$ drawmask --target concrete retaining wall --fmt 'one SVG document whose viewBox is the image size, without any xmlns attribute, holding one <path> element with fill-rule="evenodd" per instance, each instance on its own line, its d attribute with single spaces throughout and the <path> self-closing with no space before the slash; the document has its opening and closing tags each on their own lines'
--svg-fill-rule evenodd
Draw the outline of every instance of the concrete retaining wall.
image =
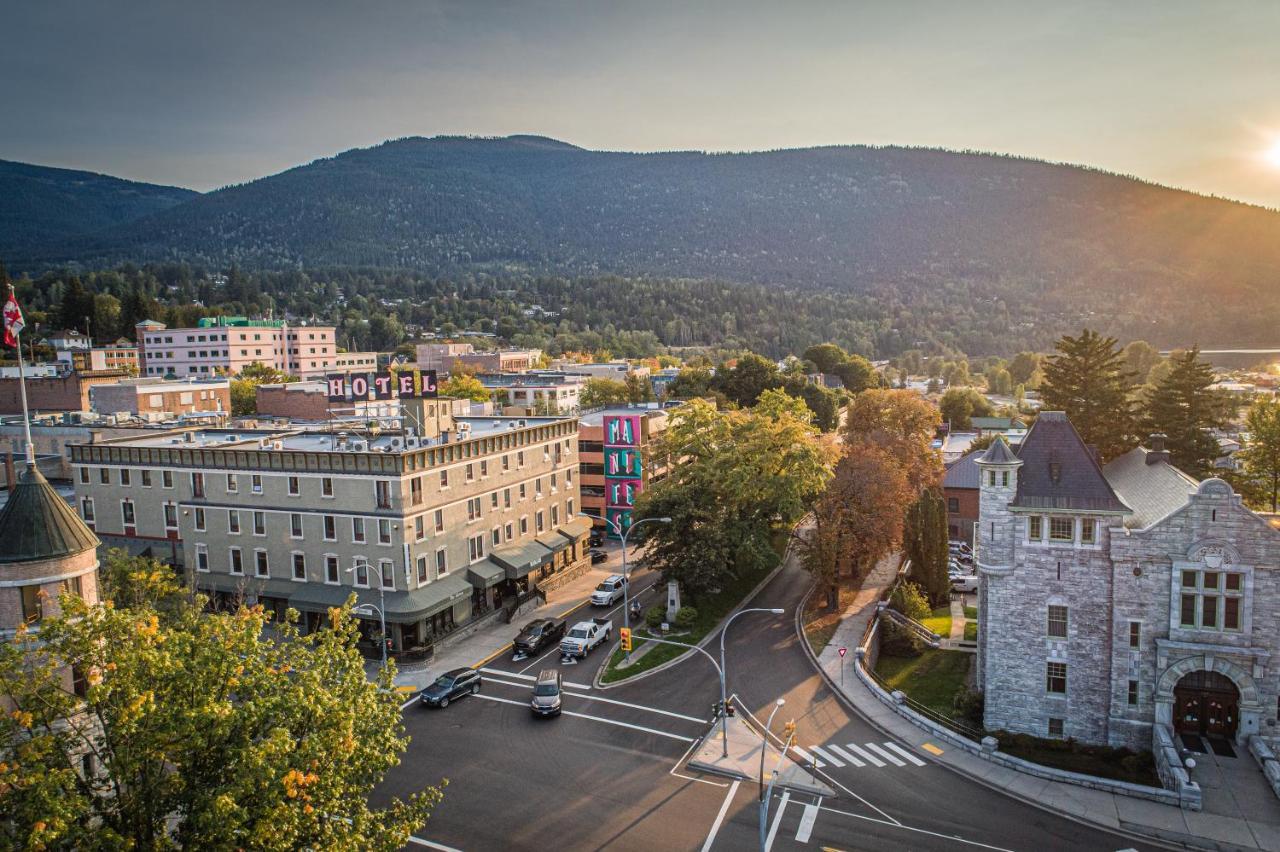
<svg viewBox="0 0 1280 852">
<path fill-rule="evenodd" d="M 1190 781 L 1189 787 L 1194 787 L 1194 797 L 1186 790 L 1186 799 L 1177 791 L 1150 787 L 1051 768 L 998 752 L 995 738 L 987 737 L 980 744 L 916 713 L 902 702 L 900 693 L 890 694 L 884 691 L 866 669 L 866 661 L 875 659 L 878 654 L 879 622 L 877 617 L 863 645 L 855 650 L 855 674 L 881 702 L 918 727 L 956 747 L 989 761 L 1031 776 L 1180 807 L 1190 810 L 1200 810 L 1199 786 Z"/>
<path fill-rule="evenodd" d="M 1249 738 L 1249 750 L 1260 765 L 1266 778 L 1275 794 L 1280 798 L 1280 757 L 1277 752 L 1280 748 L 1280 741 L 1268 739 L 1256 734 Z"/>
<path fill-rule="evenodd" d="M 1180 806 L 1189 810 L 1200 811 L 1202 804 L 1202 795 L 1198 783 L 1192 781 L 1181 757 L 1172 729 L 1165 725 L 1157 724 L 1152 727 L 1153 735 L 1152 751 L 1155 758 L 1158 775 L 1165 789 L 1178 794 Z"/>
</svg>

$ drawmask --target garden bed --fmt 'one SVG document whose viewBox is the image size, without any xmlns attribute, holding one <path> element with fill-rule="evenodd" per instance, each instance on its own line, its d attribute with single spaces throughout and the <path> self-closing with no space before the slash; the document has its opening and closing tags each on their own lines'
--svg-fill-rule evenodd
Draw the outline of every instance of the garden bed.
<svg viewBox="0 0 1280 852">
<path fill-rule="evenodd" d="M 1153 787 L 1161 787 L 1151 752 L 1134 752 L 1129 749 L 1082 745 L 1072 740 L 1043 739 L 1023 734 L 1010 734 L 1002 731 L 995 733 L 1003 753 L 1053 768 Z"/>
</svg>

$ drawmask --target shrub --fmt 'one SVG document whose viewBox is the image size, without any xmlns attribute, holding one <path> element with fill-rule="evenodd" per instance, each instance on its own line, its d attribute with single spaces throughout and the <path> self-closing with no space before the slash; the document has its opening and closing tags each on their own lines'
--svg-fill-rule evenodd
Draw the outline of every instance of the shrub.
<svg viewBox="0 0 1280 852">
<path fill-rule="evenodd" d="M 895 587 L 889 599 L 889 605 L 899 612 L 916 621 L 920 621 L 930 616 L 931 610 L 927 597 L 919 585 L 909 582 L 902 582 Z"/>
<path fill-rule="evenodd" d="M 898 657 L 917 657 L 921 655 L 925 647 L 924 642 L 911 631 L 886 618 L 880 620 L 880 654 Z"/>
<path fill-rule="evenodd" d="M 952 716 L 957 720 L 980 731 L 983 727 L 984 709 L 984 696 L 981 691 L 967 688 L 958 692 L 953 700 Z"/>
<path fill-rule="evenodd" d="M 683 629 L 690 629 L 696 621 L 698 616 L 697 608 L 686 606 L 679 609 L 676 614 L 674 622 L 676 627 Z"/>
<path fill-rule="evenodd" d="M 650 607 L 645 611 L 644 618 L 646 624 L 649 628 L 654 630 L 658 629 L 665 620 L 666 609 L 664 605 L 655 605 Z"/>
</svg>

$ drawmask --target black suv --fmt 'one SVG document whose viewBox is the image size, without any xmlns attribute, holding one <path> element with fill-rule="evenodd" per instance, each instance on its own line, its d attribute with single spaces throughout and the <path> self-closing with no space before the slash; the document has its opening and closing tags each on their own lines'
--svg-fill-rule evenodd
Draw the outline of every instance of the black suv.
<svg viewBox="0 0 1280 852">
<path fill-rule="evenodd" d="M 541 671 L 533 687 L 533 693 L 530 704 L 531 710 L 535 715 L 547 717 L 560 715 L 562 708 L 562 682 L 560 673 L 553 669 Z"/>
<path fill-rule="evenodd" d="M 470 694 L 475 694 L 480 691 L 482 680 L 478 671 L 468 668 L 458 668 L 443 674 L 419 693 L 419 700 L 426 706 L 443 708 L 448 706 L 451 700 Z"/>
<path fill-rule="evenodd" d="M 547 647 L 558 643 L 564 636 L 566 629 L 565 619 L 537 619 L 526 624 L 513 641 L 514 653 L 532 655 Z"/>
</svg>

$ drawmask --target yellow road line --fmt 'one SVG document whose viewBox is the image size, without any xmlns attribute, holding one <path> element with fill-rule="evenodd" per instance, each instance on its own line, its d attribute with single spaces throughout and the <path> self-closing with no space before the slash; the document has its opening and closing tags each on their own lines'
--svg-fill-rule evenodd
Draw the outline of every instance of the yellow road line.
<svg viewBox="0 0 1280 852">
<path fill-rule="evenodd" d="M 396 691 L 403 694 L 407 694 L 412 693 L 417 691 L 416 687 L 408 685 L 399 685 L 395 687 Z"/>
<path fill-rule="evenodd" d="M 490 662 L 513 649 L 513 643 L 509 643 L 479 662 L 472 665 L 471 668 L 478 669 L 486 665 Z"/>
<path fill-rule="evenodd" d="M 943 754 L 944 750 L 930 743 L 927 742 L 921 745 L 921 748 L 936 756 Z"/>
</svg>

